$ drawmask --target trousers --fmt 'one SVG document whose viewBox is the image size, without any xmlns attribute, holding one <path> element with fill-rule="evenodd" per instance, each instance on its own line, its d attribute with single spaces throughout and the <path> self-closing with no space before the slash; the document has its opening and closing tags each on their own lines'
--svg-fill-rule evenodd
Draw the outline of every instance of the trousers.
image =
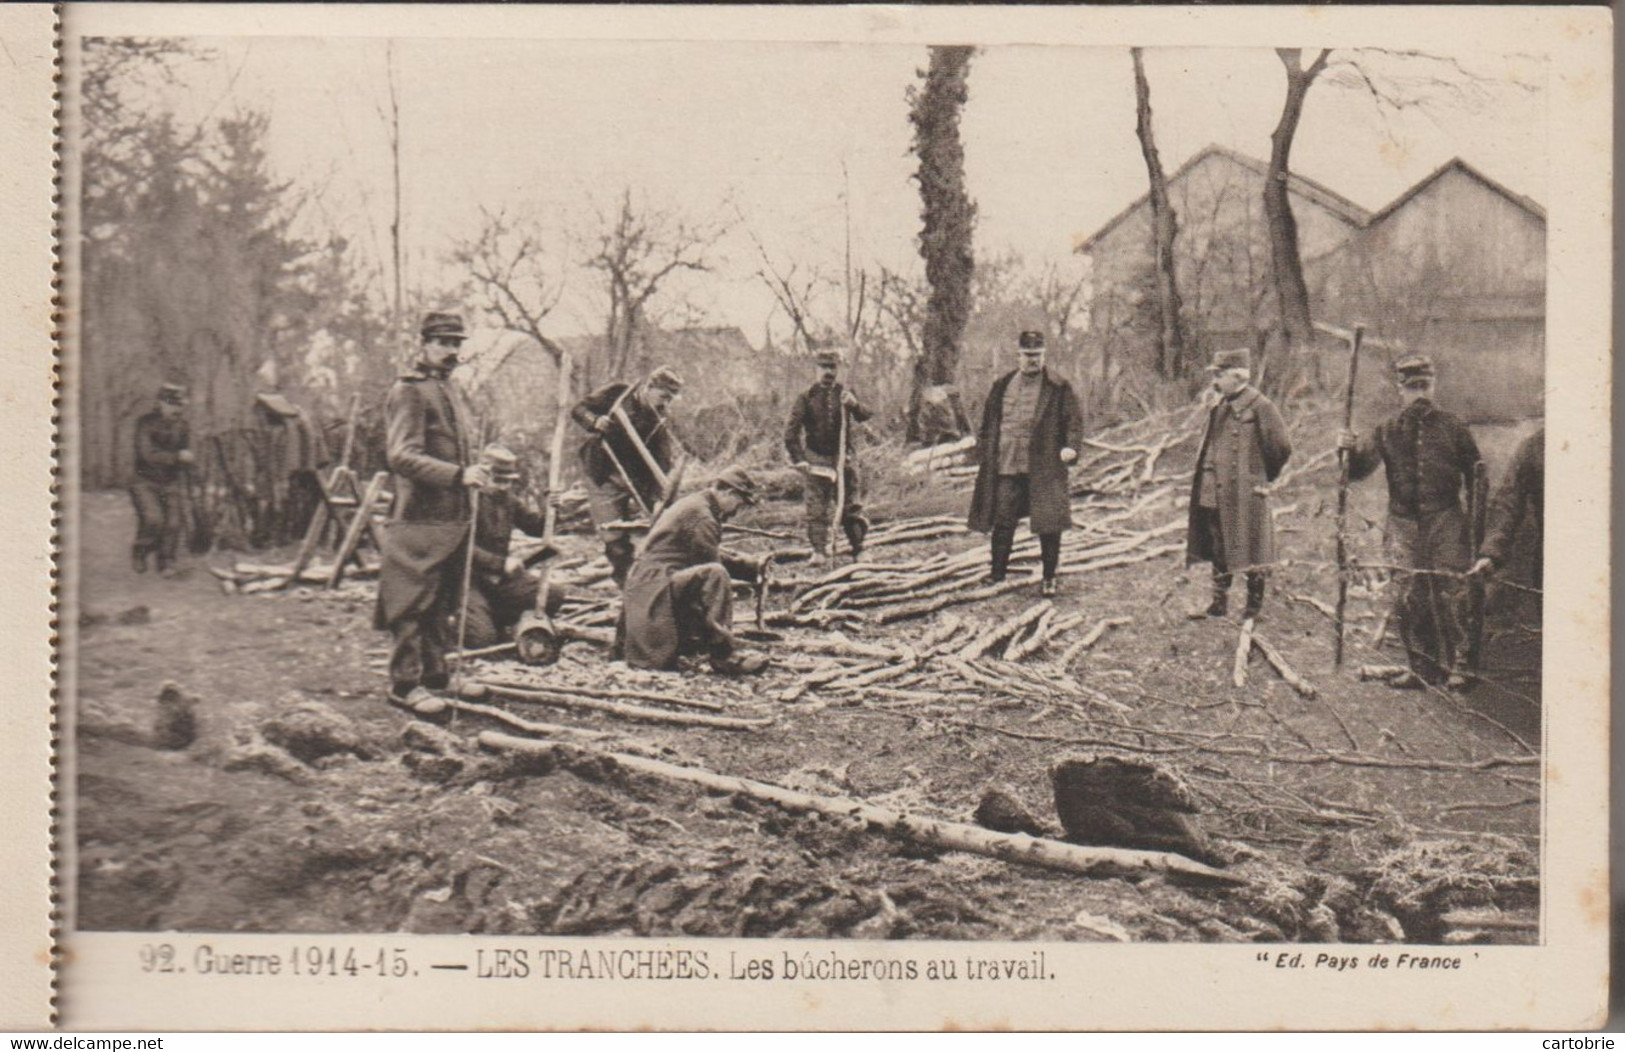
<svg viewBox="0 0 1625 1052">
<path fill-rule="evenodd" d="M 1395 604 L 1395 617 L 1411 670 L 1428 683 L 1443 682 L 1465 656 L 1467 634 L 1464 617 L 1465 586 L 1461 578 L 1428 573 L 1407 573 L 1403 570 L 1436 570 L 1451 574 L 1463 573 L 1470 564 L 1465 515 L 1459 506 L 1413 519 L 1390 515 L 1385 528 L 1385 547 L 1389 561 L 1396 567 L 1395 582 L 1399 589 Z"/>
<path fill-rule="evenodd" d="M 185 483 L 183 479 L 165 483 L 138 479 L 131 483 L 129 490 L 137 517 L 137 530 L 133 548 L 136 555 L 155 553 L 158 567 L 162 569 L 173 564 L 184 529 Z"/>
<path fill-rule="evenodd" d="M 994 578 L 1001 579 L 1005 576 L 1014 543 L 1014 535 L 1020 521 L 1030 513 L 1029 475 L 1000 475 L 997 482 L 992 528 L 990 534 L 990 571 Z M 1061 535 L 1057 532 L 1037 534 L 1040 544 L 1042 576 L 1046 580 L 1055 578 L 1059 565 Z"/>
</svg>

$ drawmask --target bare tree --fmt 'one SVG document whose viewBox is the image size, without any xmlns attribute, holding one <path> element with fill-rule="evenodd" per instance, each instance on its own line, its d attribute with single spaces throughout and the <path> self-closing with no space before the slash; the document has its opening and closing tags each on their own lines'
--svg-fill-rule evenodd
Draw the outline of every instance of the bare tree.
<svg viewBox="0 0 1625 1052">
<path fill-rule="evenodd" d="M 1272 146 L 1263 199 L 1271 252 L 1271 283 L 1276 295 L 1279 324 L 1290 355 L 1310 337 L 1311 323 L 1308 292 L 1304 278 L 1296 224 L 1289 201 L 1290 153 L 1309 89 L 1321 77 L 1332 85 L 1367 95 L 1384 117 L 1412 109 L 1436 120 L 1435 112 L 1446 108 L 1477 109 L 1501 90 L 1528 92 L 1539 88 L 1520 68 L 1535 61 L 1525 56 L 1506 56 L 1496 71 L 1475 70 L 1458 58 L 1417 51 L 1370 48 L 1319 51 L 1305 66 L 1303 48 L 1276 49 L 1287 76 L 1287 88 L 1279 121 L 1271 137 Z"/>
<path fill-rule="evenodd" d="M 584 239 L 591 247 L 584 264 L 604 276 L 607 362 L 612 375 L 625 375 L 633 363 L 635 348 L 648 321 L 652 300 L 665 288 L 673 276 L 681 272 L 710 273 L 717 244 L 730 227 L 721 220 L 695 220 L 672 209 L 664 209 L 636 201 L 630 187 L 622 190 L 611 207 L 596 209 L 596 229 Z"/>
<path fill-rule="evenodd" d="M 567 247 L 561 244 L 551 254 L 547 250 L 548 238 L 541 223 L 535 218 L 510 216 L 506 211 L 491 212 L 481 207 L 481 222 L 475 235 L 454 245 L 449 258 L 467 274 L 477 303 L 505 329 L 524 334 L 539 343 L 558 363 L 562 350 L 543 333 L 543 322 L 559 303 L 566 286 L 560 268 L 568 255 Z"/>
<path fill-rule="evenodd" d="M 1168 193 L 1167 180 L 1154 139 L 1149 83 L 1145 73 L 1141 48 L 1131 48 L 1136 88 L 1136 130 L 1148 172 L 1154 267 L 1159 318 L 1158 345 L 1158 373 L 1165 378 L 1179 377 L 1185 373 L 1185 343 L 1181 313 L 1182 307 L 1175 267 L 1174 248 L 1178 230 L 1178 220 Z"/>
<path fill-rule="evenodd" d="M 1308 290 L 1304 278 L 1298 242 L 1298 233 L 1289 198 L 1290 154 L 1309 88 L 1327 65 L 1331 52 L 1323 49 L 1306 67 L 1303 63 L 1303 49 L 1284 48 L 1276 50 L 1286 72 L 1287 86 L 1281 114 L 1271 138 L 1272 146 L 1263 194 L 1263 203 L 1271 251 L 1272 281 L 1276 296 L 1280 327 L 1290 356 L 1310 337 L 1311 325 Z"/>
<path fill-rule="evenodd" d="M 920 440 L 918 421 L 919 397 L 923 390 L 952 384 L 956 376 L 962 336 L 969 313 L 974 260 L 971 240 L 977 211 L 965 188 L 964 150 L 959 131 L 962 108 L 968 96 L 967 77 L 973 46 L 932 46 L 928 69 L 917 72 L 924 87 L 911 85 L 908 92 L 914 135 L 912 149 L 920 161 L 915 177 L 920 186 L 923 222 L 918 244 L 930 290 L 924 324 L 922 352 L 917 360 L 906 430 L 907 441 Z"/>
</svg>

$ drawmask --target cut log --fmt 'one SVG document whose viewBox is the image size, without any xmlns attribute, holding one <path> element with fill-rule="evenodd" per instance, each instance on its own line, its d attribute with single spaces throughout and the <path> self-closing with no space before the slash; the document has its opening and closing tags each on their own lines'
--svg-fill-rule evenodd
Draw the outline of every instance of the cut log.
<svg viewBox="0 0 1625 1052">
<path fill-rule="evenodd" d="M 1023 628 L 1039 620 L 1054 608 L 1051 600 L 1041 600 L 1014 617 L 997 624 L 986 630 L 959 651 L 956 656 L 963 661 L 973 661 L 981 657 Z"/>
<path fill-rule="evenodd" d="M 589 688 L 555 683 L 535 684 L 487 679 L 486 684 L 525 690 L 534 688 L 558 693 L 589 697 L 629 700 L 651 701 L 684 708 L 690 708 L 716 712 L 725 711 L 725 706 L 720 702 L 708 699 L 693 699 L 662 692 L 646 691 L 605 686 Z"/>
<path fill-rule="evenodd" d="M 466 700 L 479 701 L 491 694 L 515 700 L 598 712 L 630 720 L 731 730 L 758 730 L 771 724 L 773 720 L 762 718 L 744 718 L 671 712 L 536 688 L 520 688 L 476 681 L 463 687 L 462 695 Z"/>
<path fill-rule="evenodd" d="M 555 741 L 542 741 L 483 731 L 478 740 L 484 748 L 597 764 L 612 763 L 632 772 L 694 784 L 716 792 L 731 793 L 774 804 L 796 813 L 815 813 L 854 819 L 873 830 L 939 849 L 967 851 L 1017 863 L 1093 877 L 1145 877 L 1158 874 L 1209 885 L 1243 886 L 1248 880 L 1171 852 L 1081 846 L 1022 834 L 1002 834 L 968 825 L 903 813 L 855 799 L 798 792 L 771 784 L 638 756 Z"/>
<path fill-rule="evenodd" d="M 1318 690 L 1291 667 L 1277 649 L 1255 633 L 1251 639 L 1252 646 L 1258 650 L 1286 683 L 1302 697 L 1312 699 L 1318 697 Z"/>
<path fill-rule="evenodd" d="M 1070 646 L 1063 654 L 1060 663 L 1063 670 L 1068 668 L 1082 652 L 1091 648 L 1110 628 L 1128 625 L 1134 620 L 1130 617 L 1109 617 L 1100 619 L 1083 637 Z"/>
<path fill-rule="evenodd" d="M 1254 623 L 1253 619 L 1249 618 L 1242 622 L 1232 670 L 1232 682 L 1235 689 L 1246 685 L 1247 663 L 1251 652 Z"/>
</svg>

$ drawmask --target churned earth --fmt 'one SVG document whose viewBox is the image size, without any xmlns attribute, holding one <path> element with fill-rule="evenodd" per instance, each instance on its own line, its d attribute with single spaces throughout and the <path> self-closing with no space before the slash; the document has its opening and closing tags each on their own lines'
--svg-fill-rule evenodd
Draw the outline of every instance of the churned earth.
<svg viewBox="0 0 1625 1052">
<path fill-rule="evenodd" d="M 481 750 L 474 736 L 499 725 L 466 712 L 444 727 L 419 722 L 382 701 L 387 636 L 371 628 L 372 584 L 251 596 L 224 594 L 202 563 L 229 564 L 229 553 L 191 558 L 179 579 L 134 574 L 126 558 L 133 517 L 123 493 L 84 494 L 78 514 L 77 604 L 65 626 L 64 722 L 74 745 L 66 817 L 77 850 L 69 873 L 71 924 L 90 930 L 521 933 L 1128 941 L 1442 941 L 1470 938 L 1534 940 L 1524 928 L 1455 934 L 1445 915 L 1461 910 L 1532 916 L 1539 899 L 1539 609 L 1526 594 L 1492 595 L 1488 676 L 1467 693 L 1401 692 L 1355 677 L 1359 665 L 1403 662 L 1395 643 L 1369 644 L 1384 601 L 1357 588 L 1345 667 L 1333 668 L 1330 619 L 1305 597 L 1331 602 L 1335 468 L 1302 474 L 1276 500 L 1285 563 L 1259 628 L 1319 694 L 1302 698 L 1255 656 L 1243 689 L 1230 685 L 1237 624 L 1184 618 L 1206 583 L 1176 555 L 1064 578 L 1059 612 L 1133 619 L 1077 658 L 1070 675 L 1111 702 L 1044 703 L 983 688 L 974 698 L 783 697 L 798 673 L 782 666 L 756 680 L 719 680 L 700 671 L 636 673 L 580 642 L 536 681 L 659 692 L 720 702 L 725 714 L 771 721 L 747 731 L 629 722 L 601 712 L 510 704 L 523 717 L 608 732 L 596 750 L 625 749 L 677 763 L 964 823 L 996 786 L 1058 833 L 1047 771 L 1061 757 L 1131 755 L 1177 771 L 1202 806 L 1196 820 L 1244 887 L 1207 887 L 1167 878 L 1085 878 L 917 844 L 867 830 L 851 819 L 806 815 L 589 760 L 531 759 Z M 1376 552 L 1383 502 L 1380 480 L 1355 488 L 1354 518 L 1361 550 Z M 965 535 L 874 550 L 872 560 L 890 561 L 979 546 L 984 539 Z M 863 642 L 919 642 L 941 614 L 852 632 Z M 951 612 L 990 623 L 1020 612 L 1038 597 L 1025 590 Z M 1494 478 L 1526 428 L 1479 431 Z M 1137 513 L 1141 529 L 1182 518 L 1179 484 Z M 751 525 L 794 530 L 800 510 L 788 501 L 756 510 Z M 1040 675 L 1053 669 L 1064 638 L 1025 662 Z M 481 675 L 537 677 L 536 669 L 485 661 Z M 1165 459 L 1175 481 L 1193 454 L 1190 442 Z M 566 549 L 592 555 L 590 537 L 567 537 Z"/>
</svg>

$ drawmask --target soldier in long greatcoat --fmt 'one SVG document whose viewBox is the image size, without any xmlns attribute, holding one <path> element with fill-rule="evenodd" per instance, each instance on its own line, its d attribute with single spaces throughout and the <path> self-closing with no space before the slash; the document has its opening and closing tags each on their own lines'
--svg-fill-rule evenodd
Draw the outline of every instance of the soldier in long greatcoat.
<svg viewBox="0 0 1625 1052">
<path fill-rule="evenodd" d="M 1055 596 L 1062 532 L 1071 527 L 1069 468 L 1083 442 L 1083 418 L 1080 404 L 1070 384 L 1046 370 L 1043 333 L 1025 330 L 1018 338 L 1018 368 L 995 381 L 984 405 L 978 439 L 979 468 L 968 519 L 969 529 L 990 534 L 990 582 L 1004 580 L 1020 520 L 1025 516 L 1040 542 L 1043 596 Z"/>
<path fill-rule="evenodd" d="M 387 463 L 394 474 L 394 501 L 385 531 L 375 624 L 392 632 L 393 645 L 389 663 L 390 701 L 425 716 L 443 711 L 446 703 L 434 693 L 449 686 L 446 656 L 452 643 L 451 622 L 459 607 L 464 547 L 472 533 L 470 490 L 491 485 L 490 471 L 473 460 L 469 444 L 475 424 L 464 400 L 448 378 L 465 337 L 462 319 L 453 313 L 431 312 L 422 323 L 418 365 L 398 377 L 385 399 Z"/>
<path fill-rule="evenodd" d="M 194 459 L 190 448 L 189 427 L 184 415 L 187 402 L 185 387 L 167 382 L 160 387 L 155 408 L 138 419 L 135 428 L 134 479 L 128 488 L 138 517 L 137 531 L 132 550 L 132 566 L 138 573 L 147 571 L 149 556 L 155 555 L 159 574 L 168 578 L 175 573 L 174 564 L 184 526 L 186 473 Z"/>
<path fill-rule="evenodd" d="M 1245 348 L 1217 352 L 1209 367 L 1217 400 L 1210 410 L 1197 459 L 1189 505 L 1186 565 L 1204 561 L 1212 565 L 1212 596 L 1206 608 L 1192 613 L 1193 618 L 1224 616 L 1235 571 L 1245 572 L 1247 598 L 1243 618 L 1257 617 L 1266 592 L 1266 571 L 1276 560 L 1273 522 L 1269 507 L 1270 488 L 1291 456 L 1292 448 L 1284 421 L 1271 401 L 1250 383 L 1250 350 Z"/>
<path fill-rule="evenodd" d="M 724 674 L 756 673 L 767 666 L 763 655 L 738 653 L 732 630 L 731 580 L 759 582 L 762 564 L 727 552 L 721 547 L 722 524 L 745 504 L 757 501 L 755 483 L 743 469 L 729 468 L 710 487 L 674 502 L 652 529 L 627 578 L 623 594 L 624 659 L 632 668 L 675 669 L 680 655 L 706 654 L 714 671 Z"/>
<path fill-rule="evenodd" d="M 1379 464 L 1385 467 L 1390 501 L 1384 541 L 1400 592 L 1395 610 L 1412 675 L 1389 681 L 1391 686 L 1409 687 L 1442 682 L 1454 689 L 1467 682 L 1458 665 L 1467 657 L 1463 576 L 1472 561 L 1462 492 L 1471 493 L 1479 451 L 1466 424 L 1434 403 L 1436 370 L 1431 358 L 1417 353 L 1394 363 L 1403 409 L 1365 437 L 1346 431 L 1339 436 L 1339 447 L 1349 451 L 1350 479 L 1365 479 Z"/>
</svg>

